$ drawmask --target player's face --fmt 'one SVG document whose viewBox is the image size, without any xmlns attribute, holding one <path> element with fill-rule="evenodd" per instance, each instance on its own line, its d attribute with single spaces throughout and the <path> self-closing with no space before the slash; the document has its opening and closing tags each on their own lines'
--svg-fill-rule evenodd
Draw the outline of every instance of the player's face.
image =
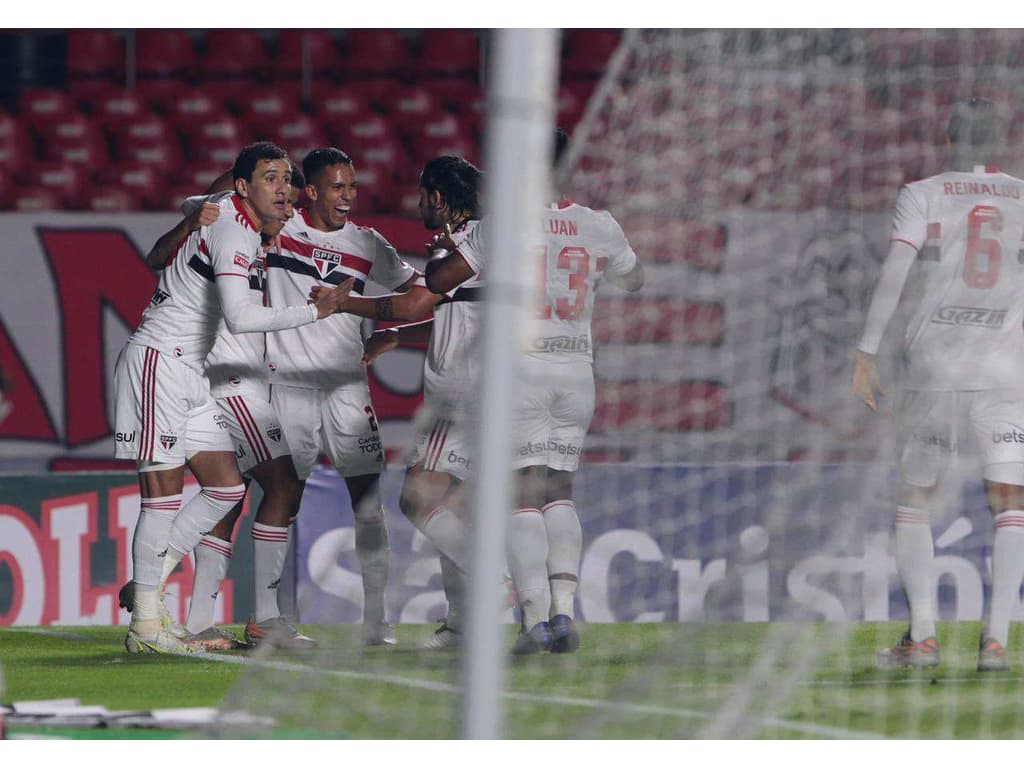
<svg viewBox="0 0 1024 768">
<path fill-rule="evenodd" d="M 442 228 L 444 224 L 444 220 L 440 212 L 440 196 L 437 192 L 432 193 L 423 187 L 419 187 L 419 212 L 423 223 L 426 228 L 432 230 L 438 230 Z"/>
<path fill-rule="evenodd" d="M 295 210 L 295 205 L 299 198 L 300 192 L 296 187 L 291 186 L 286 200 L 285 211 L 286 216 L 285 220 L 276 220 L 269 223 L 264 227 L 262 234 L 267 237 L 272 238 L 277 236 L 282 230 L 287 220 L 294 216 Z"/>
<path fill-rule="evenodd" d="M 340 164 L 326 167 L 320 174 L 315 183 L 306 187 L 311 201 L 311 207 L 317 216 L 332 230 L 344 227 L 357 196 L 357 182 L 354 168 L 348 164 Z"/>
<path fill-rule="evenodd" d="M 287 220 L 287 201 L 290 189 L 291 171 L 288 161 L 284 159 L 265 160 L 261 159 L 257 163 L 251 181 L 240 180 L 239 187 L 241 192 L 264 225 L 274 221 L 283 222 Z"/>
</svg>

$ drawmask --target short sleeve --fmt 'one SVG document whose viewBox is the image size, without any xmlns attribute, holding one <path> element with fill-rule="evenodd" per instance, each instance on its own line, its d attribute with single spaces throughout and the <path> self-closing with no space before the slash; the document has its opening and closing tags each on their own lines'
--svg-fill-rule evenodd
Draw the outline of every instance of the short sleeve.
<svg viewBox="0 0 1024 768">
<path fill-rule="evenodd" d="M 224 276 L 242 276 L 248 282 L 250 266 L 259 255 L 259 236 L 239 223 L 234 216 L 222 215 L 218 220 L 205 229 L 204 240 L 216 278 Z"/>
<path fill-rule="evenodd" d="M 373 256 L 373 262 L 368 276 L 371 280 L 389 290 L 394 290 L 408 281 L 416 271 L 400 257 L 396 249 L 376 230 L 370 229 L 367 234 L 372 238 L 371 249 Z"/>
<path fill-rule="evenodd" d="M 913 187 L 906 185 L 900 190 L 896 203 L 893 219 L 893 226 L 891 239 L 904 242 L 919 250 L 925 243 L 927 236 L 927 219 L 926 206 L 918 193 Z"/>
<path fill-rule="evenodd" d="M 624 276 L 633 270 L 636 266 L 638 258 L 627 240 L 621 227 L 610 214 L 606 212 L 605 235 L 601 255 L 606 256 L 608 260 L 605 270 L 606 273 L 617 276 Z"/>
<path fill-rule="evenodd" d="M 479 275 L 483 272 L 486 263 L 484 239 L 484 227 L 483 222 L 479 222 L 467 232 L 465 237 L 458 242 L 457 250 L 471 268 Z"/>
</svg>

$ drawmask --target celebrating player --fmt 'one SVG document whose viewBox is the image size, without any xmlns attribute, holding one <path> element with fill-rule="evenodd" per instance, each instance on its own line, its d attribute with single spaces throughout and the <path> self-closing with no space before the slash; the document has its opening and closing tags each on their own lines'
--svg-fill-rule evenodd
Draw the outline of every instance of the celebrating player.
<svg viewBox="0 0 1024 768">
<path fill-rule="evenodd" d="M 342 288 L 324 295 L 317 302 L 273 309 L 252 302 L 249 281 L 252 264 L 260 255 L 260 233 L 269 223 L 285 219 L 291 171 L 284 150 L 266 142 L 247 146 L 237 157 L 233 170 L 235 193 L 220 203 L 221 212 L 216 221 L 191 233 L 178 249 L 176 257 L 161 276 L 159 285 L 139 324 L 119 356 L 114 377 L 116 411 L 115 457 L 137 461 L 142 503 L 133 541 L 134 609 L 125 644 L 130 652 L 188 652 L 192 647 L 168 632 L 161 624 L 159 585 L 206 531 L 210 531 L 245 494 L 227 427 L 211 395 L 208 382 L 203 375 L 205 359 L 213 346 L 222 317 L 232 334 L 249 333 L 307 325 L 335 313 Z M 188 504 L 180 507 L 186 460 L 202 489 Z"/>
<path fill-rule="evenodd" d="M 267 335 L 267 347 L 273 403 L 292 453 L 299 479 L 306 481 L 322 450 L 345 480 L 355 515 L 356 549 L 362 570 L 364 593 L 362 641 L 368 645 L 394 644 L 395 640 L 386 618 L 384 602 L 390 552 L 386 522 L 379 494 L 379 480 L 385 458 L 365 372 L 360 363 L 363 350 L 359 318 L 346 314 L 311 328 L 287 330 Z M 390 290 L 406 291 L 415 280 L 415 270 L 400 258 L 388 241 L 373 229 L 360 227 L 349 220 L 357 195 L 357 179 L 351 158 L 336 148 L 314 149 L 302 162 L 311 206 L 287 222 L 279 238 L 281 250 L 268 256 L 268 296 L 272 307 L 305 300 L 313 287 L 333 287 L 352 281 L 352 293 L 361 294 L 367 278 Z"/>
<path fill-rule="evenodd" d="M 992 555 L 992 591 L 978 656 L 978 671 L 1005 670 L 1009 623 L 1018 599 L 1024 570 L 1024 437 L 1016 439 L 1024 422 L 1024 348 L 1021 331 L 1024 314 L 1024 266 L 1016 256 L 1024 231 L 1024 182 L 992 167 L 1002 135 L 995 104 L 982 98 L 955 104 L 947 132 L 952 170 L 902 187 L 896 203 L 892 239 L 855 356 L 853 388 L 869 408 L 877 410 L 877 396 L 883 394 L 874 358 L 885 330 L 897 306 L 911 266 L 917 261 L 922 271 L 924 293 L 910 321 L 903 346 L 908 368 L 896 416 L 902 450 L 899 459 L 902 484 L 895 519 L 895 554 L 898 571 L 909 602 L 911 626 L 896 645 L 878 654 L 881 668 L 938 666 L 941 652 L 936 636 L 936 579 L 931 517 L 939 500 L 938 483 L 944 461 L 960 450 L 959 437 L 970 434 L 979 451 L 994 524 Z"/>
</svg>

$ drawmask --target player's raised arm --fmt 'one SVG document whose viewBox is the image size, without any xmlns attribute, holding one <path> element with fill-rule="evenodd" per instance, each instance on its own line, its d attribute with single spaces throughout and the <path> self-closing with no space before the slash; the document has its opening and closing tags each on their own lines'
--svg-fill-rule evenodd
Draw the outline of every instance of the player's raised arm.
<svg viewBox="0 0 1024 768">
<path fill-rule="evenodd" d="M 170 262 L 183 242 L 192 232 L 217 220 L 220 210 L 219 206 L 214 203 L 208 202 L 200 198 L 201 202 L 191 208 L 177 225 L 159 238 L 148 253 L 146 257 L 147 265 L 156 270 L 163 270 Z"/>
<path fill-rule="evenodd" d="M 427 317 L 443 296 L 432 292 L 423 285 L 421 276 L 416 274 L 398 288 L 396 293 L 373 297 L 367 297 L 347 295 L 339 301 L 339 312 L 347 313 L 371 319 L 386 320 L 415 321 Z M 314 286 L 310 292 L 310 299 L 315 301 L 329 290 L 322 286 Z"/>
<path fill-rule="evenodd" d="M 361 361 L 363 365 L 370 365 L 382 354 L 398 346 L 420 346 L 428 344 L 433 328 L 434 322 L 432 319 L 421 322 L 375 331 L 364 343 L 364 353 Z"/>
</svg>

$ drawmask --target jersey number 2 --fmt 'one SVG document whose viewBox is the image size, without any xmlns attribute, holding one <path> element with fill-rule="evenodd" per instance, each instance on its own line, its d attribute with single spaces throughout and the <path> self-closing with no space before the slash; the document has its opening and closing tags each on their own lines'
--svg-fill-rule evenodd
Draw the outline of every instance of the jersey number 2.
<svg viewBox="0 0 1024 768">
<path fill-rule="evenodd" d="M 586 248 L 571 246 L 562 249 L 558 255 L 556 265 L 559 271 L 568 272 L 568 287 L 571 293 L 569 297 L 557 297 L 554 303 L 554 313 L 561 320 L 576 320 L 585 311 L 590 269 L 590 255 Z M 539 285 L 544 304 L 538 311 L 538 318 L 551 320 L 553 312 L 547 293 L 547 267 L 546 248 L 542 248 L 540 254 L 540 264 Z"/>
<path fill-rule="evenodd" d="M 976 205 L 968 215 L 968 233 L 964 264 L 963 279 L 967 286 L 973 288 L 988 289 L 994 286 L 998 279 L 1002 258 L 1002 249 L 999 240 L 984 236 L 983 228 L 988 227 L 988 232 L 998 233 L 1002 231 L 1002 215 L 998 208 L 985 205 Z"/>
</svg>

